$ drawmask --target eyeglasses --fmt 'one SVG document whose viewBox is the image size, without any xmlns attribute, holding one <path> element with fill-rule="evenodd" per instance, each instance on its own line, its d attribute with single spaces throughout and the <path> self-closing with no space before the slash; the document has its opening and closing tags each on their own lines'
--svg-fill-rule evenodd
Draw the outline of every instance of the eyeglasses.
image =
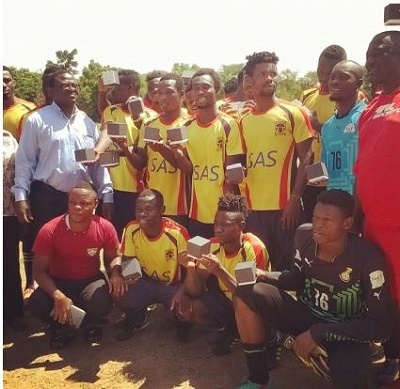
<svg viewBox="0 0 400 389">
<path fill-rule="evenodd" d="M 54 85 L 54 88 L 58 88 L 62 90 L 66 90 L 71 89 L 78 90 L 80 85 L 75 82 L 66 82 L 64 83 L 59 83 Z"/>
</svg>

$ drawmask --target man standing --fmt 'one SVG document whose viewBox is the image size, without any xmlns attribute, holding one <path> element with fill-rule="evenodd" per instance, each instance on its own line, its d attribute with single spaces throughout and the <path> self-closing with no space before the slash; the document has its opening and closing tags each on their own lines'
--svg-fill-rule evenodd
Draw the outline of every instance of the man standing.
<svg viewBox="0 0 400 389">
<path fill-rule="evenodd" d="M 118 283 L 112 282 L 109 287 L 100 269 L 100 252 L 103 248 L 106 268 L 118 255 L 119 243 L 115 229 L 110 222 L 94 214 L 98 201 L 96 192 L 88 181 L 77 182 L 71 190 L 68 196 L 68 212 L 64 215 L 57 217 L 44 225 L 39 232 L 33 248 L 34 254 L 34 276 L 39 286 L 32 295 L 28 303 L 28 308 L 33 315 L 50 324 L 50 347 L 54 349 L 64 348 L 75 334 L 68 325 L 72 324 L 71 308 L 74 304 L 88 313 L 84 323 L 84 337 L 90 342 L 99 342 L 102 337 L 102 332 L 98 322 L 112 310 L 112 300 L 109 292 L 119 287 Z"/>
<path fill-rule="evenodd" d="M 126 139 L 113 138 L 114 144 L 108 149 L 118 151 L 120 156 L 118 165 L 109 169 L 114 191 L 114 213 L 112 221 L 117 231 L 119 238 L 121 239 L 123 230 L 127 223 L 135 218 L 135 203 L 138 195 L 143 189 L 143 174 L 142 167 L 138 168 L 137 161 L 141 161 L 135 152 L 139 139 L 139 130 L 141 122 L 140 118 L 132 118 L 127 103 L 128 97 L 138 96 L 140 85 L 139 75 L 136 71 L 130 70 L 120 70 L 118 73 L 120 82 L 114 86 L 111 92 L 115 104 L 105 108 L 102 115 L 102 131 L 106 134 L 106 122 L 126 123 L 128 130 Z M 146 108 L 144 113 L 148 120 L 157 116 L 156 112 Z"/>
<path fill-rule="evenodd" d="M 216 97 L 220 87 L 220 80 L 218 74 L 212 69 L 200 69 L 194 75 L 191 82 L 193 89 L 193 93 L 198 111 L 195 117 L 188 126 L 188 142 L 185 148 L 175 148 L 175 154 L 178 167 L 186 174 L 191 177 L 191 200 L 189 214 L 189 231 L 192 236 L 199 235 L 209 239 L 213 234 L 213 223 L 219 197 L 227 190 L 234 190 L 236 182 L 228 183 L 225 179 L 225 169 L 227 165 L 242 162 L 243 149 L 238 126 L 235 120 L 225 114 L 218 111 L 216 105 Z"/>
<path fill-rule="evenodd" d="M 28 116 L 24 123 L 20 144 L 16 156 L 16 167 L 15 184 L 13 188 L 16 212 L 19 221 L 23 223 L 33 223 L 34 237 L 45 223 L 57 216 L 61 215 L 67 211 L 68 198 L 67 194 L 76 183 L 82 180 L 93 182 L 103 203 L 103 214 L 107 219 L 111 219 L 113 195 L 111 182 L 107 171 L 97 163 L 86 166 L 76 161 L 74 151 L 78 149 L 93 148 L 99 136 L 94 122 L 83 112 L 76 107 L 76 102 L 78 95 L 78 85 L 72 75 L 66 70 L 58 70 L 50 75 L 48 89 L 53 100 L 52 104 L 39 109 Z"/>
<path fill-rule="evenodd" d="M 160 143 L 146 143 L 144 140 L 144 130 L 143 125 L 140 131 L 139 143 L 137 152 L 142 156 L 142 164 L 136 168 L 146 168 L 145 172 L 145 183 L 148 188 L 157 190 L 163 194 L 165 206 L 165 216 L 169 217 L 184 226 L 187 226 L 188 202 L 188 178 L 182 171 L 178 169 L 173 150 L 170 149 L 167 144 L 167 130 L 185 125 L 189 118 L 181 106 L 184 84 L 181 77 L 171 73 L 166 73 L 161 79 L 158 84 L 158 98 L 162 112 L 157 118 L 145 122 L 145 125 L 159 130 L 160 139 Z"/>
<path fill-rule="evenodd" d="M 361 116 L 359 122 L 359 152 L 354 170 L 356 177 L 356 194 L 361 210 L 365 217 L 364 224 L 364 231 L 365 237 L 380 246 L 386 257 L 392 296 L 397 303 L 397 307 L 393 330 L 391 338 L 384 346 L 386 361 L 379 379 L 379 384 L 387 384 L 399 377 L 400 339 L 400 189 L 399 169 L 400 161 L 400 31 L 386 31 L 375 36 L 370 43 L 366 55 L 366 66 L 371 84 L 382 86 L 382 92 L 370 103 Z"/>
<path fill-rule="evenodd" d="M 236 319 L 245 354 L 249 372 L 249 380 L 241 385 L 239 389 L 266 389 L 269 378 L 265 363 L 267 355 L 266 342 L 266 331 L 271 327 L 294 337 L 293 349 L 301 358 L 308 360 L 315 351 L 318 345 L 323 345 L 327 351 L 331 379 L 335 387 L 342 389 L 367 389 L 369 380 L 368 373 L 370 366 L 369 342 L 383 341 L 388 336 L 391 326 L 390 301 L 382 254 L 374 245 L 349 232 L 353 224 L 354 198 L 345 191 L 333 189 L 321 193 L 318 197 L 316 206 L 314 210 L 312 226 L 304 226 L 297 232 L 295 261 L 289 272 L 259 272 L 259 282 L 252 286 L 238 287 L 234 299 Z M 295 299 L 285 291 L 297 291 L 297 299 Z"/>
<path fill-rule="evenodd" d="M 358 90 L 363 82 L 363 67 L 352 61 L 345 60 L 338 63 L 333 69 L 329 81 L 329 86 L 330 100 L 336 102 L 336 111 L 332 117 L 322 126 L 321 134 L 322 146 L 322 160 L 325 164 L 327 168 L 329 177 L 327 185 L 328 189 L 341 189 L 353 194 L 354 188 L 354 179 L 353 168 L 357 154 L 358 146 L 358 121 L 360 116 L 367 104 L 363 101 L 358 101 Z"/>
<path fill-rule="evenodd" d="M 345 49 L 338 45 L 330 45 L 323 50 L 318 58 L 317 74 L 319 86 L 303 91 L 300 98 L 301 103 L 312 113 L 311 120 L 312 127 L 315 131 L 315 138 L 313 142 L 313 155 L 312 159 L 313 163 L 321 162 L 322 147 L 321 142 L 321 129 L 323 124 L 331 117 L 334 112 L 336 104 L 330 99 L 329 92 L 329 78 L 334 66 L 341 61 L 347 59 Z M 316 203 L 316 199 L 317 195 L 326 189 L 326 185 L 307 185 L 303 195 L 303 201 L 305 212 L 306 221 L 311 222 L 313 210 Z"/>
<path fill-rule="evenodd" d="M 302 213 L 301 198 L 306 183 L 305 174 L 305 166 L 309 164 L 313 134 L 308 118 L 300 109 L 290 104 L 282 102 L 275 96 L 278 58 L 275 53 L 261 52 L 247 57 L 248 61 L 244 68 L 246 77 L 252 85 L 256 106 L 241 121 L 242 135 L 244 140 L 247 157 L 246 197 L 251 211 L 247 222 L 248 230 L 261 239 L 268 249 L 272 268 L 276 270 L 289 269 L 293 256 L 293 246 L 295 229 L 299 224 Z M 300 158 L 300 164 L 296 173 L 292 173 L 296 168 L 296 155 Z"/>
</svg>

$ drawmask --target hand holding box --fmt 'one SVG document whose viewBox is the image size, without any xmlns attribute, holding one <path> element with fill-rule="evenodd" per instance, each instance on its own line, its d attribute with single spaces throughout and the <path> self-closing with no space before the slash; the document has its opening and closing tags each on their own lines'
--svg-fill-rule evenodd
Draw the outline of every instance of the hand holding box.
<svg viewBox="0 0 400 389">
<path fill-rule="evenodd" d="M 127 101 L 128 108 L 132 116 L 136 118 L 136 117 L 140 117 L 140 115 L 144 113 L 144 108 L 145 110 L 144 104 L 142 98 L 138 97 L 132 96 Z"/>
<path fill-rule="evenodd" d="M 235 184 L 242 182 L 245 176 L 244 174 L 244 170 L 241 164 L 240 163 L 237 163 L 229 165 L 226 168 L 226 176 L 228 181 Z"/>
<path fill-rule="evenodd" d="M 99 162 L 101 166 L 106 167 L 111 167 L 118 166 L 119 164 L 120 155 L 118 151 L 114 150 L 110 151 L 109 151 L 101 153 L 99 157 Z"/>
<path fill-rule="evenodd" d="M 236 265 L 234 270 L 235 272 L 236 279 L 239 286 L 254 284 L 256 283 L 256 263 L 253 261 L 247 261 L 245 262 L 241 262 Z"/>
<path fill-rule="evenodd" d="M 124 278 L 124 279 L 132 281 L 132 280 L 136 280 L 138 278 L 142 277 L 142 272 L 140 264 L 137 258 L 130 258 L 132 259 L 124 260 L 121 264 L 121 273 Z"/>
<path fill-rule="evenodd" d="M 184 143 L 188 141 L 187 128 L 184 126 L 181 127 L 173 128 L 167 130 L 167 139 L 171 145 Z"/>
<path fill-rule="evenodd" d="M 328 179 L 328 172 L 326 166 L 323 162 L 322 162 L 314 164 L 305 167 L 306 172 L 307 180 L 309 184 L 316 184 L 327 181 Z"/>
<path fill-rule="evenodd" d="M 202 237 L 198 236 L 195 237 L 187 241 L 187 254 L 188 256 L 196 259 L 196 258 L 200 258 L 204 255 L 206 255 L 210 253 L 211 247 L 211 241 Z"/>
<path fill-rule="evenodd" d="M 90 148 L 91 149 L 87 148 L 89 149 L 84 149 L 74 150 L 75 158 L 76 161 L 82 163 L 88 163 L 95 162 L 96 158 L 95 152 L 94 149 Z"/>
<path fill-rule="evenodd" d="M 162 139 L 160 135 L 160 131 L 158 128 L 148 127 L 146 126 L 145 128 L 143 141 L 150 143 L 159 143 Z"/>
<path fill-rule="evenodd" d="M 128 127 L 126 123 L 118 123 L 108 122 L 107 125 L 107 133 L 109 137 L 116 138 L 126 138 L 127 136 Z"/>
<path fill-rule="evenodd" d="M 107 71 L 102 73 L 102 78 L 103 84 L 104 86 L 111 85 L 115 85 L 120 83 L 119 78 L 118 72 L 116 71 Z"/>
<path fill-rule="evenodd" d="M 77 328 L 79 328 L 86 314 L 86 312 L 82 309 L 74 305 L 71 306 L 71 310 L 72 324 Z"/>
</svg>

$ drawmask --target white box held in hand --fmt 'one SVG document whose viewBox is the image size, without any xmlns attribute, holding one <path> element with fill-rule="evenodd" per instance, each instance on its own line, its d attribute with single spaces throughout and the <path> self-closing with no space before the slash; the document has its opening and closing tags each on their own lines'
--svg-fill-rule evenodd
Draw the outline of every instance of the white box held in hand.
<svg viewBox="0 0 400 389">
<path fill-rule="evenodd" d="M 204 255 L 206 255 L 210 253 L 211 247 L 211 241 L 202 237 L 198 236 L 195 237 L 187 241 L 187 255 L 193 258 L 200 258 Z"/>
<path fill-rule="evenodd" d="M 226 168 L 226 174 L 228 181 L 233 182 L 237 182 L 239 183 L 243 181 L 244 177 L 245 177 L 243 168 L 241 164 L 240 163 L 237 163 L 229 165 Z"/>
<path fill-rule="evenodd" d="M 130 97 L 127 102 L 130 113 L 135 116 L 139 116 L 140 114 L 144 113 L 144 108 L 145 110 L 144 104 L 142 98 L 138 97 Z"/>
<path fill-rule="evenodd" d="M 323 162 L 319 162 L 321 163 L 318 163 L 306 166 L 306 171 L 307 179 L 308 183 L 313 184 L 326 181 L 328 180 L 328 172 L 326 166 Z"/>
<path fill-rule="evenodd" d="M 107 86 L 110 85 L 115 85 L 120 83 L 119 78 L 118 72 L 116 71 L 107 71 L 102 73 L 102 77 L 103 85 Z"/>
<path fill-rule="evenodd" d="M 75 158 L 76 161 L 82 163 L 83 163 L 95 162 L 95 153 L 94 149 L 90 148 L 91 149 L 84 149 L 74 150 Z"/>
<path fill-rule="evenodd" d="M 133 280 L 142 277 L 142 272 L 141 267 L 139 261 L 135 258 L 130 258 L 132 259 L 124 260 L 121 264 L 121 272 L 123 277 L 128 280 Z"/>
<path fill-rule="evenodd" d="M 184 143 L 188 141 L 187 128 L 184 126 L 181 127 L 173 128 L 167 130 L 167 138 L 169 142 L 171 145 Z"/>
<path fill-rule="evenodd" d="M 234 269 L 237 282 L 239 286 L 254 284 L 256 283 L 256 263 L 253 261 L 245 261 L 247 262 L 242 262 L 237 264 Z"/>
<path fill-rule="evenodd" d="M 118 166 L 120 161 L 120 155 L 118 151 L 112 150 L 113 151 L 109 151 L 101 153 L 99 157 L 99 162 L 101 166 L 106 167 L 111 167 Z"/>
<path fill-rule="evenodd" d="M 118 123 L 108 122 L 107 125 L 107 133 L 109 137 L 114 138 L 126 138 L 127 136 L 128 127 L 126 123 Z"/>
<path fill-rule="evenodd" d="M 144 132 L 144 136 L 143 140 L 146 142 L 153 143 L 158 143 L 161 141 L 160 130 L 157 128 L 150 127 L 146 126 Z"/>
<path fill-rule="evenodd" d="M 86 314 L 86 312 L 82 309 L 74 305 L 71 306 L 71 310 L 72 324 L 77 328 L 79 328 Z"/>
</svg>

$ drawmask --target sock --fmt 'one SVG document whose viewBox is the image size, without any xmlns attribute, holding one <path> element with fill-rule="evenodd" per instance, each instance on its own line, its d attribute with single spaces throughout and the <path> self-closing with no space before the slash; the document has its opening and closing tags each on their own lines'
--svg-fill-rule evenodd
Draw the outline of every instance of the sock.
<svg viewBox="0 0 400 389">
<path fill-rule="evenodd" d="M 268 383 L 269 379 L 269 375 L 267 371 L 266 360 L 266 345 L 264 341 L 263 343 L 255 344 L 243 343 L 243 347 L 246 358 L 249 374 L 249 378 L 252 382 L 263 385 Z"/>
</svg>

